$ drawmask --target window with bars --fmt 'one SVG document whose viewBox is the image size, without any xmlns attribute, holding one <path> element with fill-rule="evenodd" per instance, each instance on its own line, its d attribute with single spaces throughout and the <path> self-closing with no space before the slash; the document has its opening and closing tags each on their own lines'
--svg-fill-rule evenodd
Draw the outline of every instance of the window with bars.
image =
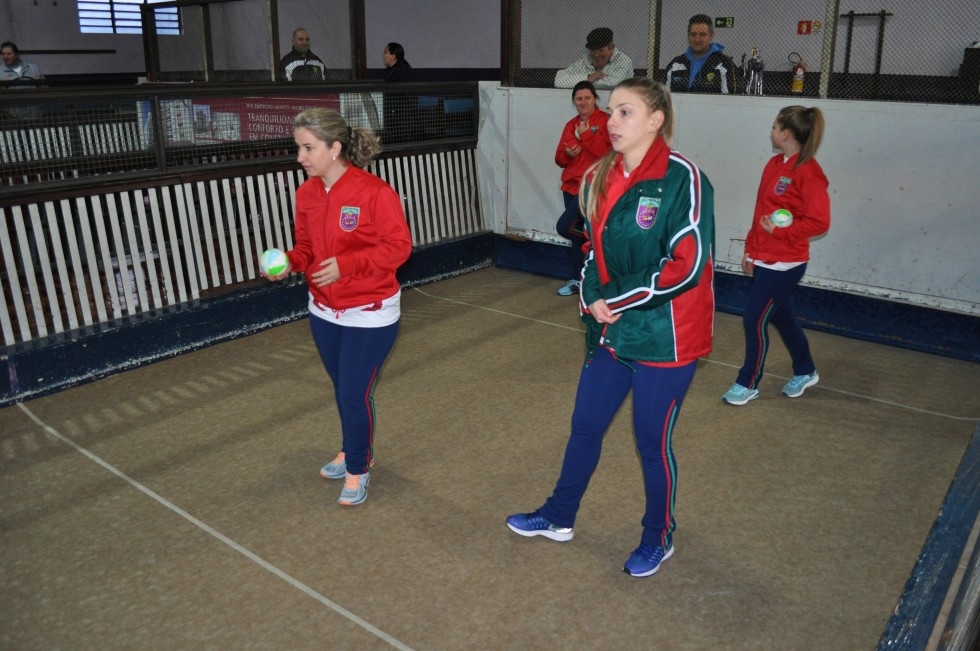
<svg viewBox="0 0 980 651">
<path fill-rule="evenodd" d="M 168 1 L 166 0 L 77 0 L 80 29 L 81 33 L 142 34 L 142 25 L 140 13 L 140 5 Z M 177 7 L 168 7 L 155 10 L 157 33 L 163 35 L 179 35 L 181 31 L 180 13 Z"/>
</svg>

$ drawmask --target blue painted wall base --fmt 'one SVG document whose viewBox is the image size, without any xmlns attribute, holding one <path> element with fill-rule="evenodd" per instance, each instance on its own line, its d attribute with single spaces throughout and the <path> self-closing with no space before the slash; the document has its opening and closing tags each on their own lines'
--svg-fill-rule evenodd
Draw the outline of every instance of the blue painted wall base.
<svg viewBox="0 0 980 651">
<path fill-rule="evenodd" d="M 801 323 L 808 328 L 868 341 L 896 346 L 971 361 L 980 361 L 980 317 L 961 314 L 823 289 L 800 286 L 794 293 L 795 304 Z M 552 244 L 496 236 L 495 266 L 568 279 L 567 248 Z M 752 279 L 743 275 L 718 271 L 715 276 L 716 304 L 719 311 L 738 315 L 742 314 Z"/>
</svg>

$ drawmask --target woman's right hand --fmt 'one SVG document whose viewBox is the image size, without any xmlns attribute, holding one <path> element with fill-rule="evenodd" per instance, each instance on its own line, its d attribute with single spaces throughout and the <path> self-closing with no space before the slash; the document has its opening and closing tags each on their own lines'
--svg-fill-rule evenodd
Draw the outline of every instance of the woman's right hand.
<svg viewBox="0 0 980 651">
<path fill-rule="evenodd" d="M 747 275 L 752 276 L 754 271 L 754 263 L 747 253 L 744 253 L 742 258 L 741 265 L 743 272 Z"/>
<path fill-rule="evenodd" d="M 620 318 L 621 314 L 613 314 L 604 299 L 600 299 L 589 305 L 589 311 L 597 322 L 610 324 L 615 322 Z"/>
</svg>

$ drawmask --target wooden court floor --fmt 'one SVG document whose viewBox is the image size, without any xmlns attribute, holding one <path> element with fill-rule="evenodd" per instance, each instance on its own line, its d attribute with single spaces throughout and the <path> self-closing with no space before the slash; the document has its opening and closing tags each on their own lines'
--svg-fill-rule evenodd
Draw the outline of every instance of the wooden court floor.
<svg viewBox="0 0 980 651">
<path fill-rule="evenodd" d="M 678 468 L 676 553 L 653 578 L 634 579 L 621 572 L 622 563 L 639 541 L 642 493 L 627 404 L 607 434 L 604 452 L 568 544 L 517 537 L 503 523 L 509 513 L 535 509 L 548 495 L 559 471 L 583 348 L 575 301 L 554 295 L 561 281 L 500 269 L 488 269 L 404 291 L 402 332 L 377 388 L 377 460 L 366 504 L 352 508 L 337 505 L 340 486 L 317 475 L 340 445 L 332 393 L 303 320 L 0 410 L 0 649 L 806 649 L 874 649 L 909 575 L 980 415 L 978 365 L 811 331 L 821 383 L 796 400 L 778 394 L 790 371 L 784 348 L 774 340 L 761 398 L 738 409 L 719 402 L 742 358 L 740 319 L 719 313 L 714 353 L 701 363 L 674 434 Z"/>
</svg>

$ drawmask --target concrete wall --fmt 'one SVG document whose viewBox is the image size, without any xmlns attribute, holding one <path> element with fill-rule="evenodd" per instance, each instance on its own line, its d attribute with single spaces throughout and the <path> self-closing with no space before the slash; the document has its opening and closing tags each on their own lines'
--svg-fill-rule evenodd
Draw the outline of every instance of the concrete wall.
<svg viewBox="0 0 980 651">
<path fill-rule="evenodd" d="M 832 206 L 832 231 L 812 244 L 812 259 L 804 284 L 980 315 L 980 269 L 975 250 L 980 240 L 980 186 L 977 182 L 976 143 L 980 142 L 980 111 L 977 107 L 840 101 L 814 101 L 826 114 L 827 132 L 817 157 L 829 178 Z M 481 86 L 480 156 L 483 209 L 495 232 L 564 243 L 552 230 L 561 211 L 560 170 L 552 160 L 563 123 L 575 114 L 567 90 L 507 88 L 484 82 Z M 712 181 L 716 202 L 716 259 L 720 266 L 735 271 L 741 257 L 762 167 L 771 155 L 769 129 L 778 109 L 793 102 L 788 98 L 674 94 L 677 123 L 674 147 L 696 162 Z M 599 98 L 605 106 L 608 91 Z"/>
</svg>

